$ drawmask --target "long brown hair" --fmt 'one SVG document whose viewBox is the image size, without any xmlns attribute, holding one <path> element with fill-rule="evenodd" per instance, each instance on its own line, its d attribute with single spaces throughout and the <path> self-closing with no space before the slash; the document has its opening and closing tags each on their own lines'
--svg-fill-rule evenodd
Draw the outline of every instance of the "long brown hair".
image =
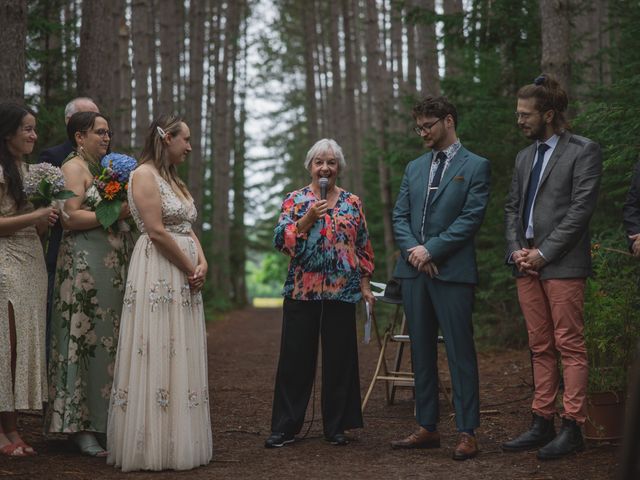
<svg viewBox="0 0 640 480">
<path fill-rule="evenodd" d="M 185 183 L 179 178 L 176 166 L 169 162 L 166 145 L 159 131 L 175 136 L 181 132 L 183 122 L 182 118 L 175 114 L 168 115 L 162 113 L 150 126 L 140 158 L 139 164 L 151 162 L 162 177 L 170 184 L 175 183 L 185 198 L 192 198 Z"/>
<path fill-rule="evenodd" d="M 19 208 L 27 201 L 26 196 L 23 190 L 23 184 L 22 177 L 13 155 L 9 150 L 7 142 L 7 138 L 16 135 L 21 126 L 24 117 L 30 114 L 35 117 L 35 114 L 30 110 L 20 105 L 13 103 L 2 103 L 0 106 L 0 165 L 3 169 L 8 192 Z"/>
<path fill-rule="evenodd" d="M 557 133 L 565 129 L 570 128 L 564 114 L 568 107 L 568 97 L 565 91 L 553 76 L 543 73 L 535 79 L 532 84 L 528 84 L 520 88 L 517 94 L 517 99 L 535 99 L 536 108 L 541 114 L 550 110 L 554 112 L 552 123 L 554 129 Z"/>
</svg>

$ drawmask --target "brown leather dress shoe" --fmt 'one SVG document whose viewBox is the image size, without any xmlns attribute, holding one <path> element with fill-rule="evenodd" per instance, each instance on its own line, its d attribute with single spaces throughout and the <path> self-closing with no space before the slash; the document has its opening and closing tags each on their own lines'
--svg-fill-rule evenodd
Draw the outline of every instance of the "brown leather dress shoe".
<svg viewBox="0 0 640 480">
<path fill-rule="evenodd" d="M 460 432 L 458 439 L 458 443 L 453 453 L 453 460 L 464 460 L 468 459 L 473 458 L 477 455 L 478 451 L 478 446 L 476 437 L 464 432 Z"/>
<path fill-rule="evenodd" d="M 438 431 L 430 432 L 423 427 L 418 427 L 420 428 L 404 439 L 393 441 L 391 443 L 392 448 L 399 449 L 415 449 L 422 448 L 420 449 L 439 448 L 440 446 L 440 435 Z"/>
</svg>

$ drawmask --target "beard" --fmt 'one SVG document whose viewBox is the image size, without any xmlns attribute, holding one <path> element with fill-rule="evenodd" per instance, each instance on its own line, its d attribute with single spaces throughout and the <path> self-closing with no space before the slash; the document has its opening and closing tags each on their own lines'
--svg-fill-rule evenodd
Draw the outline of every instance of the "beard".
<svg viewBox="0 0 640 480">
<path fill-rule="evenodd" d="M 523 133 L 528 139 L 533 140 L 541 140 L 544 136 L 546 129 L 546 125 L 542 122 L 537 123 L 539 124 L 521 127 L 520 127 Z"/>
</svg>

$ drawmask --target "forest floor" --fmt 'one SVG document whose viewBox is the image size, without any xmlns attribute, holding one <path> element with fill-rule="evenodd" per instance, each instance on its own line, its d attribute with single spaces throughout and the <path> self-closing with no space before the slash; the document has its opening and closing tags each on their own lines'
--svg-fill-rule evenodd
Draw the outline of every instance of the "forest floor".
<svg viewBox="0 0 640 480">
<path fill-rule="evenodd" d="M 246 308 L 208 325 L 209 372 L 214 444 L 213 460 L 209 465 L 185 472 L 142 472 L 125 474 L 105 464 L 104 459 L 84 457 L 64 437 L 46 438 L 41 433 L 42 417 L 23 414 L 20 419 L 25 438 L 39 453 L 37 457 L 21 458 L 0 457 L 0 477 L 27 479 L 156 479 L 167 478 L 212 479 L 325 479 L 341 478 L 362 479 L 474 479 L 583 480 L 612 478 L 617 464 L 617 446 L 609 444 L 590 445 L 586 451 L 573 457 L 552 462 L 539 462 L 533 452 L 506 454 L 501 452 L 500 444 L 528 427 L 531 390 L 531 377 L 528 351 L 479 351 L 482 424 L 477 433 L 481 451 L 477 458 L 463 462 L 452 461 L 451 455 L 456 439 L 455 425 L 451 416 L 452 410 L 441 397 L 441 419 L 442 448 L 434 450 L 397 451 L 390 448 L 389 442 L 410 433 L 414 427 L 412 396 L 409 390 L 400 390 L 394 405 L 386 405 L 383 384 L 377 385 L 364 413 L 365 429 L 350 432 L 353 441 L 346 447 L 331 446 L 322 440 L 319 384 L 315 392 L 315 417 L 307 438 L 280 449 L 267 450 L 262 445 L 269 431 L 273 385 L 279 349 L 281 318 L 281 310 Z M 361 383 L 363 397 L 371 379 L 378 354 L 377 343 L 373 340 L 369 345 L 359 344 Z M 445 355 L 440 351 L 442 382 L 449 386 Z M 306 418 L 311 419 L 312 401 Z"/>
</svg>

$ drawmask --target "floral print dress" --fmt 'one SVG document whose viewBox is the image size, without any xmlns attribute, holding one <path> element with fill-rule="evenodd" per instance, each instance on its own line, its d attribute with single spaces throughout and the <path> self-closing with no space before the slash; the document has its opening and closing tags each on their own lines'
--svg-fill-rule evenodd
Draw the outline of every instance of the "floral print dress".
<svg viewBox="0 0 640 480">
<path fill-rule="evenodd" d="M 156 247 L 148 236 L 133 197 L 134 184 L 128 191 L 131 211 L 141 233 L 133 251 L 126 287 L 107 432 L 108 463 L 120 467 L 123 471 L 140 470 L 189 469 L 208 463 L 212 457 L 212 442 L 207 365 L 206 331 L 201 293 L 190 290 L 186 274 L 167 259 Z M 197 245 L 191 233 L 191 225 L 198 215 L 193 202 L 180 198 L 163 178 L 154 173 L 160 194 L 163 225 L 195 267 L 198 257 Z"/>
<path fill-rule="evenodd" d="M 47 277 L 42 246 L 34 225 L 5 236 L 0 236 L 0 412 L 20 410 L 40 410 L 46 397 L 45 324 Z M 25 214 L 33 211 L 33 205 L 28 202 L 19 209 L 8 190 L 8 185 L 0 166 L 0 217 L 10 217 Z M 11 351 L 9 335 L 9 303 L 13 307 L 17 340 L 15 385 L 12 381 L 11 366 Z M 21 164 L 21 172 L 24 177 L 27 170 L 26 164 Z"/>
<path fill-rule="evenodd" d="M 104 230 L 101 226 L 90 230 L 80 231 L 64 231 L 60 247 L 57 262 L 51 330 L 51 349 L 49 367 L 49 400 L 45 422 L 45 431 L 51 432 L 68 433 L 83 431 L 106 433 L 108 409 L 111 391 L 118 336 L 119 321 L 123 303 L 127 270 L 132 244 L 131 233 L 126 231 L 113 232 Z M 95 186 L 91 185 L 85 195 L 82 208 L 93 211 L 101 199 Z"/>
</svg>

